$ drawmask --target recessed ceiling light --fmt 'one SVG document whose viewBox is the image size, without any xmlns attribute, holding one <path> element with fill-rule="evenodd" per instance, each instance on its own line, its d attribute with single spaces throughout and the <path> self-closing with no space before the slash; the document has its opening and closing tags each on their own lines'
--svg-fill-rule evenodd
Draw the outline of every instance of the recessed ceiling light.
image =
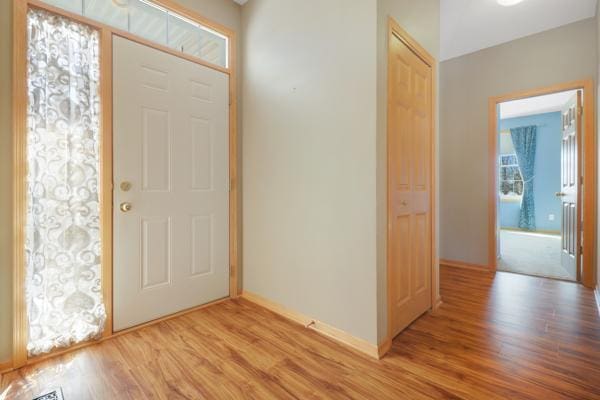
<svg viewBox="0 0 600 400">
<path fill-rule="evenodd" d="M 498 4 L 499 4 L 503 6 L 512 6 L 522 2 L 524 0 L 497 0 Z"/>
</svg>

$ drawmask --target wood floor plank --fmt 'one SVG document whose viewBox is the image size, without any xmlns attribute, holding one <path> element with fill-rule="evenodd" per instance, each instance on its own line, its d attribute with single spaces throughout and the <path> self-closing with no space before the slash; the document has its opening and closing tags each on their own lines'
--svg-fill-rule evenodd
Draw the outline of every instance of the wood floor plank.
<svg viewBox="0 0 600 400">
<path fill-rule="evenodd" d="M 62 355 L 4 375 L 0 382 L 0 399 L 30 399 L 48 389 L 62 386 L 66 399 L 440 399 L 600 399 L 600 319 L 593 292 L 575 284 L 513 274 L 481 272 L 441 267 L 441 290 L 444 303 L 436 315 L 425 315 L 396 338 L 388 355 L 378 362 L 245 300 L 228 301 L 111 339 L 100 344 Z"/>
</svg>

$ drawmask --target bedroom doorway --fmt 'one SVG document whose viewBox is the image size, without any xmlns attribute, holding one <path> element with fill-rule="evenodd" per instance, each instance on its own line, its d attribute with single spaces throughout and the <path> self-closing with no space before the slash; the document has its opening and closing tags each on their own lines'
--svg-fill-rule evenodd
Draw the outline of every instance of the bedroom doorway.
<svg viewBox="0 0 600 400">
<path fill-rule="evenodd" d="M 594 279 L 594 248 L 584 243 L 595 243 L 595 139 L 593 134 L 594 110 L 591 81 L 582 81 L 490 99 L 490 173 L 492 173 L 490 188 L 490 265 L 496 270 L 577 282 L 592 286 Z"/>
<path fill-rule="evenodd" d="M 581 91 L 571 90 L 551 94 L 504 102 L 499 105 L 498 145 L 498 176 L 499 198 L 498 216 L 499 234 L 499 255 L 498 270 L 574 281 L 578 281 L 577 262 L 577 235 L 579 215 L 577 175 L 581 158 L 578 151 L 578 139 L 581 128 Z"/>
</svg>

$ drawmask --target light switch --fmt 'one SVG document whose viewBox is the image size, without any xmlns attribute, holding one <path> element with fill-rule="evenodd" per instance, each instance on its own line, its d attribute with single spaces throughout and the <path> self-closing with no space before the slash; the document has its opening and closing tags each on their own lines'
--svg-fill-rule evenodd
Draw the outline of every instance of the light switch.
<svg viewBox="0 0 600 400">
<path fill-rule="evenodd" d="M 555 215 L 553 214 L 549 214 L 548 218 L 550 222 L 551 221 L 554 221 L 555 219 Z"/>
</svg>

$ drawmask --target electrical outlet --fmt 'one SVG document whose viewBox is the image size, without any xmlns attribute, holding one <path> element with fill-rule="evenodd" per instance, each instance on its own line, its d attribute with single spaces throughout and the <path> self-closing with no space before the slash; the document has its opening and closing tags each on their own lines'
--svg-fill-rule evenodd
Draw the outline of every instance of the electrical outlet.
<svg viewBox="0 0 600 400">
<path fill-rule="evenodd" d="M 553 214 L 549 214 L 548 218 L 550 222 L 551 221 L 554 221 L 555 219 L 555 215 Z"/>
</svg>

